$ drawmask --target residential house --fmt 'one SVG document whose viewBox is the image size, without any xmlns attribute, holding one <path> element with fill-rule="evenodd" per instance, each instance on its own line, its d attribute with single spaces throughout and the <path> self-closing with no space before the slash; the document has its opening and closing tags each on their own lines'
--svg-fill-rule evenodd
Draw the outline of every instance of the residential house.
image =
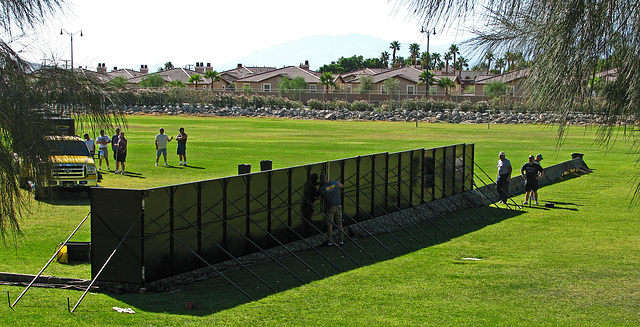
<svg viewBox="0 0 640 327">
<path fill-rule="evenodd" d="M 182 68 L 174 68 L 150 74 L 137 76 L 132 78 L 128 79 L 127 84 L 133 86 L 137 86 L 143 79 L 153 75 L 159 76 L 168 83 L 174 81 L 180 81 L 186 85 L 188 85 L 192 88 L 196 88 L 195 83 L 189 83 L 189 79 L 194 75 L 199 73 L 193 70 Z M 203 77 L 197 85 L 197 89 L 202 89 L 211 84 Z"/>
<path fill-rule="evenodd" d="M 221 90 L 229 90 L 233 89 L 236 81 L 240 79 L 255 75 L 266 73 L 277 69 L 273 67 L 246 67 L 239 63 L 236 68 L 230 70 L 224 71 L 220 73 L 221 81 L 216 83 L 214 86 L 214 89 Z"/>
<path fill-rule="evenodd" d="M 371 75 L 374 86 L 373 93 L 386 93 L 384 86 L 384 81 L 390 78 L 398 80 L 399 89 L 400 93 L 410 95 L 423 96 L 427 94 L 426 84 L 420 84 L 420 76 L 424 71 L 415 67 L 402 67 L 389 70 L 385 70 L 377 74 Z M 438 80 L 444 78 L 448 78 L 455 82 L 454 90 L 449 90 L 449 94 L 459 94 L 460 90 L 460 84 L 457 75 L 451 75 L 449 76 L 434 76 L 435 81 L 434 85 L 430 85 L 429 92 L 430 95 L 445 95 L 445 89 L 437 85 Z M 351 84 L 351 90 L 359 90 L 359 78 L 347 82 Z M 363 75 L 362 73 L 358 77 Z"/>
<path fill-rule="evenodd" d="M 456 71 L 456 74 L 459 78 L 461 85 L 461 89 L 464 90 L 469 87 L 474 91 L 470 91 L 470 92 L 474 92 L 475 90 L 474 85 L 478 76 L 494 76 L 492 75 L 488 75 L 486 71 L 479 71 L 464 70 L 460 71 Z"/>
<path fill-rule="evenodd" d="M 524 96 L 526 85 L 526 80 L 529 74 L 530 70 L 525 68 L 523 69 L 512 71 L 500 75 L 482 76 L 477 76 L 474 85 L 474 95 L 481 96 L 485 96 L 485 88 L 488 83 L 493 83 L 498 82 L 506 84 L 508 92 L 511 96 Z"/>
<path fill-rule="evenodd" d="M 255 92 L 277 92 L 281 79 L 285 77 L 293 79 L 297 77 L 301 77 L 308 83 L 309 87 L 308 91 L 312 93 L 317 92 L 321 92 L 324 90 L 323 85 L 320 85 L 319 73 L 309 70 L 307 65 L 301 65 L 298 67 L 294 66 L 290 66 L 265 72 L 260 74 L 251 75 L 246 77 L 235 80 L 235 84 L 236 90 L 243 90 L 248 88 Z"/>
<path fill-rule="evenodd" d="M 371 76 L 388 71 L 388 68 L 365 68 L 363 69 L 354 71 L 342 74 L 340 74 L 335 78 L 334 82 L 336 85 L 336 90 L 341 90 L 345 91 L 349 93 L 353 91 L 353 88 L 359 86 L 359 79 L 363 76 Z"/>
</svg>

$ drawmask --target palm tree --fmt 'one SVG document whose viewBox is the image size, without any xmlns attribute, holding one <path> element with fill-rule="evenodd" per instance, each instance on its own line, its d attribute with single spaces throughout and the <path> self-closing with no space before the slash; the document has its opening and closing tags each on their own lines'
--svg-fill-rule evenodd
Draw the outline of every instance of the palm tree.
<svg viewBox="0 0 640 327">
<path fill-rule="evenodd" d="M 206 71 L 204 76 L 207 78 L 209 78 L 211 81 L 211 89 L 213 92 L 214 88 L 214 83 L 222 80 L 222 78 L 218 72 L 214 70 L 208 70 L 210 71 Z"/>
<path fill-rule="evenodd" d="M 109 114 L 115 96 L 106 92 L 105 87 L 110 86 L 71 69 L 64 69 L 54 66 L 42 66 L 34 70 L 31 64 L 21 58 L 20 52 L 13 49 L 11 41 L 5 41 L 4 37 L 10 38 L 45 23 L 49 18 L 58 19 L 57 15 L 67 8 L 60 0 L 5 0 L 0 2 L 0 179 L 0 243 L 5 243 L 7 234 L 20 235 L 20 218 L 30 205 L 29 200 L 29 193 L 20 190 L 21 182 L 25 176 L 32 177 L 38 185 L 51 177 L 50 157 L 51 149 L 44 138 L 53 130 L 51 122 L 44 118 L 47 114 L 61 115 L 65 114 L 73 117 L 77 125 L 86 130 L 112 129 L 114 124 L 123 123 L 121 114 Z M 36 192 L 44 192 L 38 188 Z M 21 159 L 16 162 L 16 156 Z"/>
<path fill-rule="evenodd" d="M 198 74 L 194 74 L 189 78 L 188 83 L 193 83 L 195 84 L 195 88 L 193 89 L 197 90 L 198 82 L 202 79 L 202 75 Z"/>
<path fill-rule="evenodd" d="M 452 54 L 449 52 L 448 52 L 444 54 L 445 66 L 446 71 L 446 75 L 448 75 L 449 61 L 452 60 Z"/>
<path fill-rule="evenodd" d="M 499 58 L 496 62 L 495 67 L 499 70 L 499 74 L 501 74 L 503 73 L 503 69 L 505 66 L 505 62 L 504 58 Z"/>
<path fill-rule="evenodd" d="M 449 78 L 447 77 L 443 77 L 445 78 L 441 78 L 438 82 L 438 86 L 439 86 L 445 89 L 445 101 L 446 99 L 447 101 L 450 89 L 450 88 L 455 86 L 455 82 Z"/>
<path fill-rule="evenodd" d="M 430 87 L 433 83 L 435 79 L 434 76 L 435 76 L 431 71 L 425 70 L 419 76 L 419 80 L 418 84 L 425 84 L 426 86 L 426 97 L 430 96 L 429 95 L 429 89 Z"/>
<path fill-rule="evenodd" d="M 441 62 L 440 55 L 439 53 L 435 53 L 435 52 L 431 54 L 431 58 L 433 61 L 433 65 L 431 66 L 434 70 L 437 67 L 439 62 Z"/>
<path fill-rule="evenodd" d="M 420 59 L 421 63 L 421 68 L 424 69 L 429 69 L 430 57 L 429 53 L 427 52 L 423 52 L 421 55 Z"/>
<path fill-rule="evenodd" d="M 461 79 L 461 73 L 463 69 L 463 68 L 467 67 L 468 69 L 468 64 L 469 60 L 464 58 L 465 57 L 460 56 L 457 61 L 458 62 L 454 62 L 454 69 L 458 68 L 458 78 Z"/>
<path fill-rule="evenodd" d="M 418 43 L 414 43 L 409 46 L 409 49 L 412 60 L 412 64 L 415 65 L 416 65 L 418 57 L 419 57 L 420 53 L 420 46 Z"/>
<path fill-rule="evenodd" d="M 485 55 L 485 59 L 487 60 L 487 74 L 490 74 L 491 68 L 491 63 L 494 58 L 494 55 L 492 51 L 490 50 L 489 49 Z"/>
<path fill-rule="evenodd" d="M 396 51 L 399 51 L 400 49 L 400 42 L 398 41 L 394 41 L 390 43 L 390 47 L 389 48 L 393 51 L 392 54 L 392 65 L 394 65 L 395 67 L 396 61 Z"/>
<path fill-rule="evenodd" d="M 451 44 L 450 49 L 449 47 L 449 52 L 452 56 L 453 60 L 454 74 L 455 76 L 455 69 L 456 69 L 455 65 L 456 61 L 456 57 L 459 53 L 459 49 L 455 44 Z"/>
<path fill-rule="evenodd" d="M 512 67 L 514 59 L 515 59 L 515 55 L 513 52 L 509 51 L 506 51 L 504 55 L 504 59 L 506 62 L 506 68 L 505 72 L 510 71 Z"/>
<path fill-rule="evenodd" d="M 389 65 L 389 61 L 390 55 L 387 51 L 383 51 L 381 54 L 380 59 L 381 60 L 384 67 L 385 68 L 387 68 Z"/>
<path fill-rule="evenodd" d="M 324 87 L 323 97 L 324 99 L 324 93 L 326 93 L 330 86 L 336 87 L 335 86 L 334 78 L 331 73 L 327 72 L 324 72 L 320 77 L 320 84 L 325 86 Z"/>
</svg>

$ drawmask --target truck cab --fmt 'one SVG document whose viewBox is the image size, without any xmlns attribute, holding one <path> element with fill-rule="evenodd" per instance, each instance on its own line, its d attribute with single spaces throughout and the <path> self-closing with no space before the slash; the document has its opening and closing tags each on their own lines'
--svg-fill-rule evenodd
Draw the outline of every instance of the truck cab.
<svg viewBox="0 0 640 327">
<path fill-rule="evenodd" d="M 51 145 L 52 153 L 51 158 L 52 170 L 52 174 L 43 187 L 50 187 L 62 189 L 66 189 L 87 190 L 91 187 L 98 186 L 98 174 L 95 162 L 88 149 L 85 143 L 80 137 L 74 136 L 47 136 L 47 142 Z"/>
</svg>

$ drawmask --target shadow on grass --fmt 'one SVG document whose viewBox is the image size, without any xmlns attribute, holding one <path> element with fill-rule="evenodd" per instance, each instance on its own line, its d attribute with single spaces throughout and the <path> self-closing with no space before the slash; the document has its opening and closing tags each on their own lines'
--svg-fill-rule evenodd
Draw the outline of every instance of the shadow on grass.
<svg viewBox="0 0 640 327">
<path fill-rule="evenodd" d="M 519 215 L 525 211 L 491 207 L 485 207 L 448 214 L 441 218 L 421 223 L 397 232 L 365 237 L 348 241 L 341 248 L 322 246 L 316 250 L 311 249 L 278 260 L 286 269 L 273 261 L 248 267 L 259 279 L 246 269 L 226 273 L 227 280 L 220 276 L 203 281 L 182 285 L 170 292 L 129 294 L 112 295 L 113 297 L 138 309 L 150 312 L 163 312 L 174 314 L 201 316 L 231 308 L 309 283 L 362 267 L 396 258 L 452 239 Z M 194 303 L 198 304 L 195 308 L 187 309 Z"/>
<path fill-rule="evenodd" d="M 138 178 L 142 179 L 147 178 L 140 173 L 133 172 L 129 171 L 125 171 L 124 176 Z"/>
<path fill-rule="evenodd" d="M 82 206 L 89 205 L 90 201 L 89 199 L 88 192 L 84 190 L 57 190 L 46 193 L 44 196 L 34 199 L 37 201 L 53 205 L 74 206 Z"/>
</svg>

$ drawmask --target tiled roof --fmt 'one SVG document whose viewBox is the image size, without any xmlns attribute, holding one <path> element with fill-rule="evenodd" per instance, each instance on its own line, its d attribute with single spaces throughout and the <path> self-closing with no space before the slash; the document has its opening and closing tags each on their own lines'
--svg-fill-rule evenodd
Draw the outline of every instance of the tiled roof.
<svg viewBox="0 0 640 327">
<path fill-rule="evenodd" d="M 483 84 L 495 82 L 507 83 L 527 77 L 530 73 L 529 69 L 522 69 L 518 70 L 499 75 L 488 76 L 487 75 L 485 79 L 483 76 L 478 76 L 476 79 L 475 84 Z"/>
<path fill-rule="evenodd" d="M 423 71 L 419 69 L 412 67 L 403 67 L 383 72 L 373 75 L 373 82 L 378 83 L 392 77 L 402 78 L 413 82 L 418 83 L 419 81 L 419 77 Z"/>
<path fill-rule="evenodd" d="M 269 67 L 247 67 L 241 66 L 243 67 L 238 67 L 234 69 L 221 72 L 220 74 L 223 79 L 230 82 L 250 76 L 261 74 L 275 70 L 277 68 Z"/>
<path fill-rule="evenodd" d="M 307 83 L 319 83 L 320 81 L 318 73 L 298 67 L 294 66 L 288 66 L 283 68 L 270 71 L 260 74 L 258 74 L 239 79 L 235 82 L 242 83 L 242 82 L 249 83 L 258 83 L 271 78 L 275 76 L 287 76 L 290 78 L 302 77 Z"/>
<path fill-rule="evenodd" d="M 363 69 L 354 71 L 338 75 L 339 78 L 346 82 L 350 82 L 358 79 L 362 76 L 370 76 L 388 71 L 390 69 L 384 68 L 365 68 Z"/>
<path fill-rule="evenodd" d="M 106 75 L 109 79 L 110 80 L 117 77 L 123 77 L 126 79 L 128 79 L 144 75 L 140 72 L 129 69 L 120 69 L 106 73 Z"/>
<path fill-rule="evenodd" d="M 94 78 L 104 83 L 109 81 L 113 78 L 110 78 L 103 74 L 98 73 L 94 71 L 88 70 L 83 68 L 81 69 L 74 69 L 74 70 L 83 74 L 91 78 Z"/>
<path fill-rule="evenodd" d="M 199 74 L 199 73 L 195 71 L 182 68 L 175 68 L 166 70 L 159 72 L 135 77 L 128 80 L 128 83 L 133 84 L 137 84 L 143 79 L 149 76 L 154 75 L 158 75 L 162 77 L 162 79 L 168 82 L 179 80 L 186 84 L 187 84 L 190 77 L 195 74 Z M 204 77 L 204 74 L 200 74 L 201 75 Z M 205 83 L 205 81 L 202 82 Z"/>
</svg>

